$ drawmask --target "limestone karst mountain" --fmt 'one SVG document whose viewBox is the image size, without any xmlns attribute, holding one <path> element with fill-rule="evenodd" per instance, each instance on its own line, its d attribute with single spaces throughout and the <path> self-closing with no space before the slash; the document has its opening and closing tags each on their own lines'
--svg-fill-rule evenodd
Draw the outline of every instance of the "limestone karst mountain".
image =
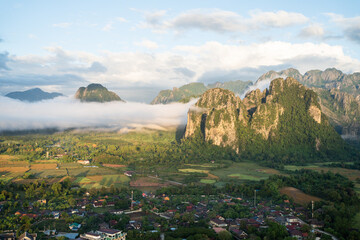
<svg viewBox="0 0 360 240">
<path fill-rule="evenodd" d="M 117 94 L 111 91 L 99 84 L 92 83 L 85 88 L 86 87 L 80 87 L 77 91 L 75 95 L 75 99 L 79 99 L 83 102 L 104 102 L 119 101 L 123 101 Z"/>
<path fill-rule="evenodd" d="M 242 100 L 230 91 L 217 88 L 206 91 L 200 98 L 193 108 L 189 109 L 185 137 L 201 136 L 204 140 L 220 146 L 229 147 L 240 153 L 249 151 L 253 154 L 275 153 L 288 158 L 293 154 L 306 154 L 303 156 L 311 156 L 315 154 L 330 154 L 342 149 L 345 143 L 329 123 L 328 119 L 322 112 L 316 93 L 302 85 L 293 78 L 289 77 L 285 79 L 279 78 L 272 81 L 269 88 L 262 92 L 258 89 L 251 92 Z"/>
</svg>

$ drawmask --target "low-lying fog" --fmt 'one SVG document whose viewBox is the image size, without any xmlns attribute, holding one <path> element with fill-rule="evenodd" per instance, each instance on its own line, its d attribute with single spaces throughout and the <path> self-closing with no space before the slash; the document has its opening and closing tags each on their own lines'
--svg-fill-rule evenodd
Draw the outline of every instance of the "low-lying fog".
<svg viewBox="0 0 360 240">
<path fill-rule="evenodd" d="M 187 112 L 190 106 L 196 102 L 196 99 L 186 104 L 176 103 L 164 105 L 151 105 L 143 103 L 128 102 L 126 103 L 120 102 L 98 103 L 83 103 L 75 99 L 68 97 L 59 97 L 52 100 L 48 100 L 34 103 L 23 102 L 5 97 L 0 96 L 0 131 L 9 130 L 17 130 L 40 129 L 52 128 L 65 129 L 69 128 L 98 127 L 119 129 L 123 128 L 144 126 L 152 128 L 171 127 L 186 123 Z"/>
</svg>

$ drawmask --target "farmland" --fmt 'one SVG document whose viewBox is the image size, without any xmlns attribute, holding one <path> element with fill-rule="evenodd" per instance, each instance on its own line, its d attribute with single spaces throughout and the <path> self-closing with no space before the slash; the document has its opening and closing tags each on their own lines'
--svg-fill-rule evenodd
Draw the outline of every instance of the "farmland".
<svg viewBox="0 0 360 240">
<path fill-rule="evenodd" d="M 320 201 L 321 199 L 317 197 L 306 194 L 300 190 L 296 188 L 290 187 L 285 187 L 281 189 L 280 188 L 280 193 L 288 196 L 294 200 L 294 202 L 305 206 L 312 201 Z"/>
<path fill-rule="evenodd" d="M 360 170 L 325 167 L 322 163 L 303 166 L 286 165 L 283 171 L 263 166 L 256 162 L 248 160 L 237 159 L 236 161 L 228 159 L 220 149 L 221 157 L 212 154 L 198 161 L 199 152 L 194 161 L 170 159 L 171 157 L 181 155 L 178 149 L 172 149 L 177 139 L 177 133 L 173 128 L 168 131 L 157 131 L 153 130 L 135 131 L 131 130 L 127 134 L 112 132 L 88 132 L 78 131 L 59 133 L 52 135 L 30 135 L 6 137 L 0 137 L 5 146 L 15 146 L 6 150 L 6 154 L 0 155 L 0 179 L 5 181 L 24 182 L 30 182 L 38 180 L 50 182 L 60 181 L 63 177 L 71 177 L 74 183 L 86 188 L 97 188 L 114 186 L 151 187 L 160 187 L 168 181 L 173 181 L 182 183 L 213 184 L 218 187 L 223 186 L 227 183 L 243 183 L 251 181 L 257 182 L 268 179 L 271 175 L 288 175 L 289 171 L 293 171 L 305 168 L 317 171 L 329 171 L 343 175 L 355 182 L 360 175 Z M 123 174 L 127 170 L 135 171 L 137 176 L 129 178 Z M 90 158 L 92 164 L 82 165 L 76 161 Z M 160 181 L 148 178 L 148 176 L 159 177 Z M 355 190 L 360 191 L 359 183 Z M 167 155 L 172 150 L 174 154 Z M 35 144 L 33 139 L 37 139 Z M 190 152 L 194 152 L 193 148 Z"/>
</svg>

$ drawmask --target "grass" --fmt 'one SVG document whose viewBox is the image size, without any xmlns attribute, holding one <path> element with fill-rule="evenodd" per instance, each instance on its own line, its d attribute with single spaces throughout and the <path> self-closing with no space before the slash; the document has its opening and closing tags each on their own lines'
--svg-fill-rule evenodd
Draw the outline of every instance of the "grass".
<svg viewBox="0 0 360 240">
<path fill-rule="evenodd" d="M 234 173 L 236 174 L 231 174 L 227 176 L 234 178 L 238 178 L 240 180 L 244 180 L 257 181 L 262 179 L 266 179 L 268 177 L 261 177 L 248 175 L 239 173 Z"/>
<path fill-rule="evenodd" d="M 188 169 L 179 169 L 180 172 L 191 173 L 207 173 L 210 171 L 208 170 L 196 169 L 190 168 L 186 168 Z"/>
<path fill-rule="evenodd" d="M 203 183 L 208 184 L 212 184 L 216 183 L 216 180 L 210 179 L 201 179 L 200 182 Z"/>
<path fill-rule="evenodd" d="M 261 166 L 256 163 L 252 162 L 240 162 L 238 163 L 234 162 L 230 162 L 228 167 L 219 169 L 211 170 L 211 173 L 217 176 L 223 181 L 227 181 L 232 178 L 236 178 L 235 179 L 248 181 L 249 180 L 254 181 L 258 181 L 262 179 L 266 179 L 271 175 L 275 174 L 279 174 L 280 173 L 276 170 L 270 168 L 266 168 Z"/>
</svg>

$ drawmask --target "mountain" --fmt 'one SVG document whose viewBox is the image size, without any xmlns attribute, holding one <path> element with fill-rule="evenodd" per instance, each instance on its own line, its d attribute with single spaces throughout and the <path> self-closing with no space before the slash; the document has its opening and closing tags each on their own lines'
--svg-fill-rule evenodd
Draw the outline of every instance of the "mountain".
<svg viewBox="0 0 360 240">
<path fill-rule="evenodd" d="M 45 92 L 39 88 L 34 88 L 29 90 L 23 91 L 19 91 L 13 92 L 6 94 L 6 98 L 7 97 L 20 100 L 22 101 L 35 102 L 39 101 L 52 99 L 61 96 L 63 96 L 63 94 L 55 92 L 49 93 L 50 92 Z"/>
<path fill-rule="evenodd" d="M 296 69 L 291 68 L 278 72 L 270 71 L 260 76 L 257 82 L 262 81 L 268 79 L 272 80 L 279 77 L 293 77 L 304 85 L 308 87 L 313 87 L 326 89 L 330 90 L 335 88 L 340 91 L 355 95 L 356 96 L 360 95 L 360 73 L 356 72 L 352 74 L 345 74 L 335 68 L 329 68 L 324 71 L 318 70 L 310 70 L 303 75 Z"/>
<path fill-rule="evenodd" d="M 344 92 L 342 92 L 334 88 L 330 90 L 318 88 L 312 88 L 318 95 L 320 100 L 320 104 L 323 111 L 328 117 L 331 123 L 344 138 L 353 139 L 360 135 L 360 94 L 356 98 L 351 94 Z"/>
<path fill-rule="evenodd" d="M 282 76 L 292 76 L 306 86 L 311 88 L 318 93 L 320 105 L 330 122 L 340 134 L 346 137 L 359 138 L 360 134 L 360 112 L 359 108 L 360 104 L 360 73 L 346 74 L 342 73 L 341 71 L 334 68 L 329 68 L 324 71 L 316 70 L 311 70 L 302 75 L 295 69 L 291 68 L 278 72 L 270 71 L 262 75 L 257 81 L 257 83 L 266 79 L 273 79 Z"/>
<path fill-rule="evenodd" d="M 86 87 L 80 87 L 77 91 L 74 98 L 79 99 L 83 102 L 105 102 L 116 101 L 120 101 L 124 102 L 117 94 L 111 91 L 99 84 L 92 83 L 85 88 Z"/>
<path fill-rule="evenodd" d="M 305 87 L 293 78 L 289 77 L 285 79 L 279 78 L 272 81 L 269 88 L 262 92 L 258 89 L 250 92 L 242 100 L 229 90 L 217 88 L 208 90 L 202 95 L 193 108 L 189 110 L 185 134 L 185 138 L 199 137 L 216 145 L 232 148 L 241 155 L 253 158 L 261 156 L 260 158 L 278 162 L 308 161 L 319 158 L 331 158 L 335 156 L 339 158 L 345 147 L 345 143 L 329 123 L 327 117 L 323 114 L 315 92 Z"/>
<path fill-rule="evenodd" d="M 251 81 L 244 82 L 239 80 L 237 81 L 230 81 L 222 83 L 221 82 L 217 82 L 213 84 L 210 84 L 206 86 L 202 83 L 197 82 L 188 84 L 183 86 L 179 88 L 174 87 L 173 90 L 162 90 L 157 96 L 150 104 L 165 104 L 173 102 L 181 102 L 185 103 L 188 102 L 193 98 L 197 98 L 207 90 L 213 88 L 221 88 L 230 90 L 238 94 L 242 94 L 252 83 Z"/>
</svg>

